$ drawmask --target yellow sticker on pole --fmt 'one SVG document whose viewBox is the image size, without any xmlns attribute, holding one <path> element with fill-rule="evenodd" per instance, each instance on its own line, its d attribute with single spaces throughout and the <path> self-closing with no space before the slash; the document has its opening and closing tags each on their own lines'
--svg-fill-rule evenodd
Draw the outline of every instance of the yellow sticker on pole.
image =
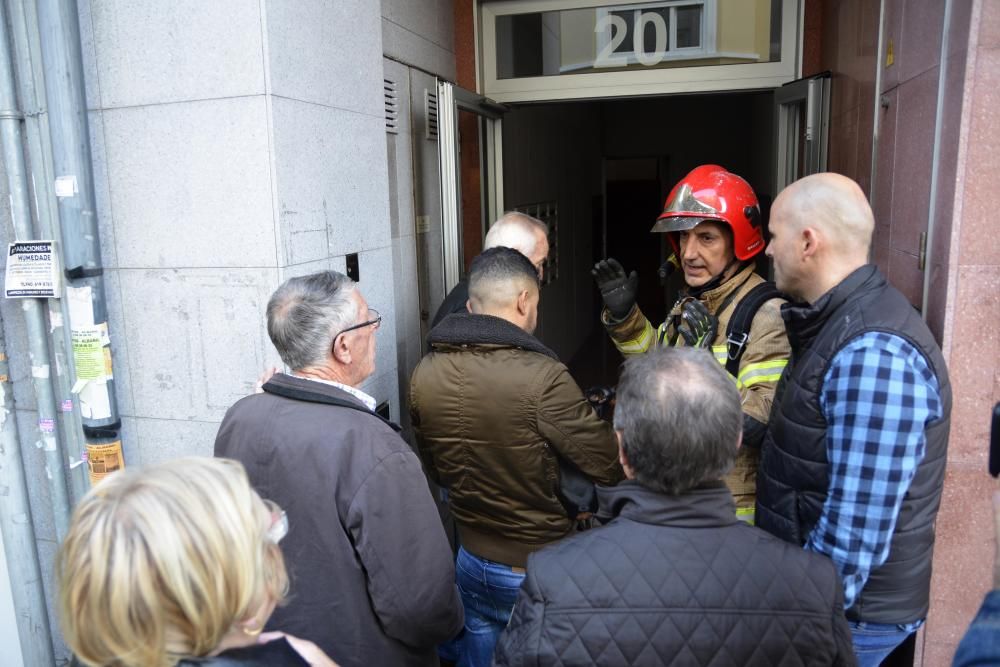
<svg viewBox="0 0 1000 667">
<path fill-rule="evenodd" d="M 92 486 L 97 484 L 109 474 L 125 467 L 123 457 L 121 440 L 110 443 L 102 444 L 86 444 L 89 475 Z"/>
<path fill-rule="evenodd" d="M 106 366 L 101 331 L 98 327 L 72 329 L 72 345 L 77 380 L 101 380 L 105 378 Z"/>
</svg>

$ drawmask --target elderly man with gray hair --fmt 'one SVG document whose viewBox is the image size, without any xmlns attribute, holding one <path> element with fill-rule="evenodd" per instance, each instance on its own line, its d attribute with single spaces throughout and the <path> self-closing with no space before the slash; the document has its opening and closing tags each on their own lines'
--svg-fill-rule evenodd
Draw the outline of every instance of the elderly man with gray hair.
<svg viewBox="0 0 1000 667">
<path fill-rule="evenodd" d="M 454 636 L 462 626 L 464 612 L 457 592 L 452 554 L 418 458 L 397 433 L 398 427 L 374 413 L 375 400 L 358 387 L 374 371 L 375 331 L 382 321 L 378 312 L 370 308 L 352 280 L 337 272 L 330 271 L 289 279 L 278 288 L 267 305 L 267 331 L 281 358 L 293 372 L 271 376 L 260 393 L 241 399 L 227 412 L 215 442 L 215 455 L 242 461 L 256 492 L 277 502 L 288 514 L 289 532 L 282 544 L 290 576 L 291 592 L 288 604 L 275 611 L 268 628 L 309 637 L 340 665 L 438 665 L 435 645 Z"/>
<path fill-rule="evenodd" d="M 743 423 L 739 395 L 732 380 L 708 351 L 691 348 L 661 348 L 630 358 L 624 363 L 614 420 L 620 459 L 628 480 L 615 487 L 599 488 L 601 528 L 581 533 L 531 555 L 512 619 L 499 643 L 494 665 L 506 666 L 549 664 L 626 666 L 697 665 L 855 665 L 837 572 L 827 559 L 803 551 L 737 519 L 734 499 L 722 480 L 737 456 Z"/>
</svg>

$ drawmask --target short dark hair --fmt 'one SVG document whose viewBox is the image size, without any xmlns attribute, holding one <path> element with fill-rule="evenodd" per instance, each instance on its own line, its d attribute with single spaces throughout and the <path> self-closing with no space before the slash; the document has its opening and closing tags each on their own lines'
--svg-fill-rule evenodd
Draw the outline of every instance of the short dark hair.
<svg viewBox="0 0 1000 667">
<path fill-rule="evenodd" d="M 538 287 L 539 281 L 537 271 L 528 258 L 517 250 L 505 247 L 494 247 L 484 251 L 473 259 L 469 273 L 469 291 L 470 299 L 481 302 L 503 300 L 509 299 L 512 294 L 515 298 L 526 283 Z M 512 287 L 517 289 L 503 289 Z"/>
<path fill-rule="evenodd" d="M 662 348 L 629 358 L 624 364 L 618 388 L 614 420 L 615 429 L 621 432 L 623 451 L 637 481 L 644 486 L 669 495 L 679 495 L 707 482 L 721 479 L 731 467 L 737 454 L 742 430 L 742 413 L 739 395 L 733 380 L 707 350 L 692 348 Z"/>
</svg>

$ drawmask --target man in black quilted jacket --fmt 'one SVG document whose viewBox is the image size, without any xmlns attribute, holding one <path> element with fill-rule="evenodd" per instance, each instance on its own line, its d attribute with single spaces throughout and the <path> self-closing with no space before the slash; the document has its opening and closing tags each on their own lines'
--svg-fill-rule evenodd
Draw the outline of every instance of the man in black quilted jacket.
<svg viewBox="0 0 1000 667">
<path fill-rule="evenodd" d="M 734 499 L 721 479 L 732 465 L 741 442 L 742 414 L 737 388 L 708 351 L 690 348 L 665 348 L 627 359 L 620 382 L 614 423 L 620 446 L 620 459 L 628 480 L 615 487 L 599 489 L 603 527 L 576 535 L 531 555 L 513 616 L 498 645 L 494 664 L 504 666 L 550 665 L 681 666 L 855 665 L 850 632 L 844 615 L 842 586 L 831 560 L 802 550 L 736 519 Z"/>
</svg>

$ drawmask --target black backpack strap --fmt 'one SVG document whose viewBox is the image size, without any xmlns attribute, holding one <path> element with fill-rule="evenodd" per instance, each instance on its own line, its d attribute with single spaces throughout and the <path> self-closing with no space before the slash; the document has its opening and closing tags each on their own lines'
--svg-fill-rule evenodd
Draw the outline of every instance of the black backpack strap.
<svg viewBox="0 0 1000 667">
<path fill-rule="evenodd" d="M 341 399 L 321 393 L 302 389 L 283 386 L 272 382 L 264 383 L 262 388 L 265 392 L 291 399 L 315 403 L 321 403 L 351 409 L 370 415 L 382 421 L 396 432 L 401 432 L 400 426 L 363 406 L 354 402 Z"/>
<path fill-rule="evenodd" d="M 725 367 L 728 373 L 734 377 L 738 376 L 740 362 L 749 338 L 749 332 L 754 318 L 758 310 L 765 302 L 777 298 L 784 298 L 783 294 L 779 292 L 773 282 L 767 281 L 752 288 L 737 304 L 727 326 L 727 359 Z"/>
</svg>

